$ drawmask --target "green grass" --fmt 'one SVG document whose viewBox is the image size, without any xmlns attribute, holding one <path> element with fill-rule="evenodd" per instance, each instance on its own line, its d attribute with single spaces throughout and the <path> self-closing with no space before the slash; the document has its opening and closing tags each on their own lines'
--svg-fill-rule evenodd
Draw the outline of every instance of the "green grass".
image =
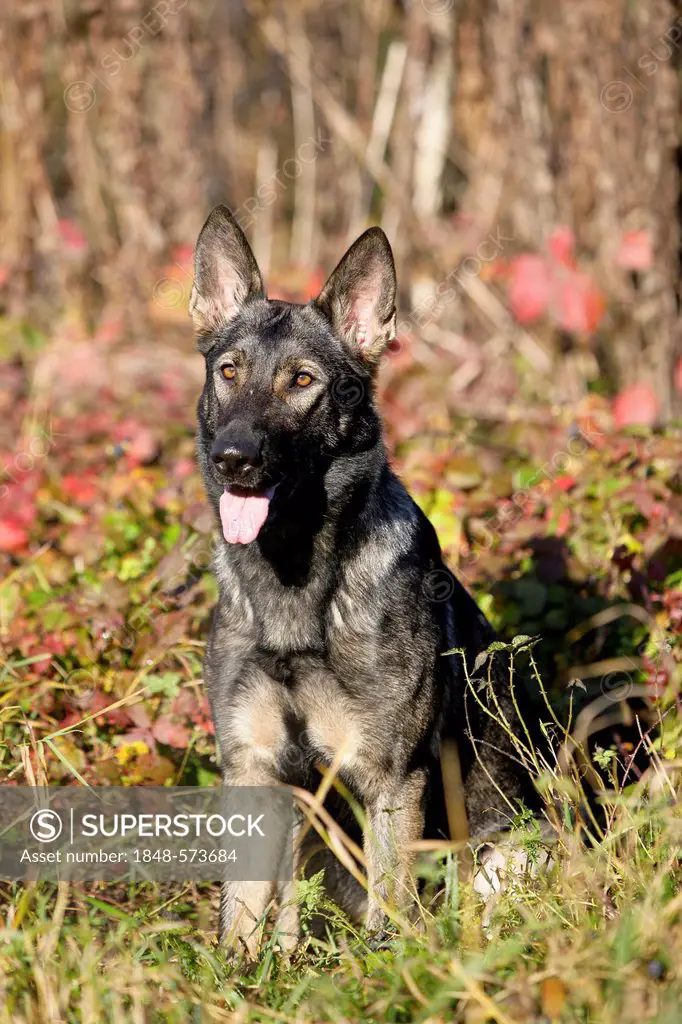
<svg viewBox="0 0 682 1024">
<path fill-rule="evenodd" d="M 585 784 L 586 747 L 579 748 L 574 734 L 555 724 L 556 732 L 573 751 L 550 763 L 520 739 L 516 751 L 536 774 L 553 827 L 549 843 L 529 814 L 519 814 L 502 848 L 525 853 L 526 870 L 510 874 L 488 909 L 473 889 L 471 850 L 458 848 L 420 856 L 417 869 L 427 883 L 411 915 L 394 909 L 391 937 L 378 949 L 325 898 L 320 875 L 299 884 L 297 896 L 304 933 L 313 914 L 321 914 L 328 924 L 324 939 L 307 934 L 291 960 L 282 955 L 271 932 L 256 963 L 239 966 L 218 945 L 213 928 L 217 914 L 216 886 L 129 884 L 5 886 L 6 922 L 0 933 L 0 1021 L 140 1021 L 333 1021 L 516 1022 L 557 1020 L 595 1022 L 678 1022 L 682 995 L 682 815 L 675 788 L 680 759 L 661 760 L 646 736 L 651 765 L 635 784 L 621 777 L 616 751 L 600 753 L 601 776 L 589 775 L 597 793 L 588 805 Z M 514 645 L 515 655 L 529 648 L 527 637 Z M 554 716 L 547 707 L 547 728 Z"/>
<path fill-rule="evenodd" d="M 634 796 L 615 802 L 611 829 L 597 844 L 586 844 L 575 831 L 564 831 L 553 849 L 554 866 L 534 878 L 515 878 L 499 898 L 490 925 L 483 929 L 479 902 L 464 871 L 451 870 L 447 898 L 421 913 L 422 931 L 404 927 L 384 950 L 372 951 L 357 931 L 337 923 L 326 940 L 311 940 L 290 963 L 269 945 L 246 975 L 233 968 L 204 926 L 212 919 L 212 891 L 158 892 L 151 888 L 126 891 L 112 887 L 41 886 L 7 891 L 7 921 L 0 933 L 0 987 L 3 993 L 1 1021 L 264 1021 L 508 1021 L 551 1020 L 615 1022 L 678 1021 L 682 995 L 682 893 L 679 854 L 682 825 L 679 811 L 666 800 Z"/>
<path fill-rule="evenodd" d="M 555 830 L 550 869 L 510 879 L 489 920 L 472 885 L 471 858 L 459 850 L 422 856 L 419 870 L 429 880 L 416 927 L 399 914 L 395 935 L 385 948 L 372 950 L 359 927 L 345 922 L 311 881 L 299 889 L 302 919 L 321 909 L 331 924 L 325 939 L 307 939 L 291 962 L 282 959 L 273 937 L 248 971 L 233 965 L 216 943 L 216 886 L 0 885 L 0 1023 L 192 1021 L 385 1021 L 621 1024 L 682 1021 L 682 823 L 678 802 L 682 761 L 682 607 L 679 538 L 682 534 L 682 436 L 676 427 L 663 434 L 611 434 L 608 424 L 582 426 L 590 443 L 572 444 L 573 422 L 558 415 L 552 429 L 521 422 L 486 428 L 457 422 L 436 445 L 426 433 L 398 446 L 396 465 L 436 526 L 446 552 L 504 638 L 541 636 L 539 645 L 516 644 L 535 678 L 535 711 L 558 740 L 559 762 L 545 762 L 528 744 L 520 749 L 547 800 Z M 158 430 L 158 396 L 149 385 L 125 412 L 104 394 L 94 410 L 54 417 L 51 455 L 13 482 L 5 504 L 27 536 L 23 550 L 0 554 L 0 775 L 1 783 L 214 785 L 219 777 L 201 677 L 204 639 L 216 588 L 209 572 L 211 521 L 205 518 L 201 486 L 192 464 L 192 404 L 188 401 Z M 641 736 L 614 696 L 622 689 L 643 697 L 655 730 Z M 25 451 L 36 429 L 32 406 L 18 392 L 13 407 Z M 521 815 L 510 840 L 531 856 L 538 850 L 538 831 Z M 623 785 L 622 770 L 638 748 L 648 756 Z M 148 441 L 144 431 L 157 431 L 158 452 L 139 457 Z M 119 424 L 116 444 L 100 414 Z M 608 720 L 610 729 L 594 743 L 594 732 Z M 592 804 L 584 798 L 591 785 L 598 791 Z M 544 471 L 556 460 L 561 475 Z"/>
</svg>

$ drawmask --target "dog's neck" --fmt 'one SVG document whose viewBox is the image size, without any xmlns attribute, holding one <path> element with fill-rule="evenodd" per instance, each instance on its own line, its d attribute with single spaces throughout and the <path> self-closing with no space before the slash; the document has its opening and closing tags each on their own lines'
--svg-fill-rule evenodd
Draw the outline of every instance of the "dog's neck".
<svg viewBox="0 0 682 1024">
<path fill-rule="evenodd" d="M 254 569 L 259 563 L 268 565 L 284 586 L 305 586 L 315 562 L 335 559 L 343 549 L 346 539 L 357 538 L 381 476 L 389 468 L 383 441 L 380 437 L 372 447 L 362 451 L 344 454 L 329 460 L 325 471 L 279 486 L 272 500 L 272 513 L 256 540 L 245 546 L 229 544 L 222 540 L 228 560 L 239 572 L 239 567 Z"/>
</svg>

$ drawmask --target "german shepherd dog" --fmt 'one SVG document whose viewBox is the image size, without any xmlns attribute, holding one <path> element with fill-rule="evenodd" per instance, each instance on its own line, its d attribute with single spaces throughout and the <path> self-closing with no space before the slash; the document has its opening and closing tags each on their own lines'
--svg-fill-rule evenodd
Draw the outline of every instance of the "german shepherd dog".
<svg viewBox="0 0 682 1024">
<path fill-rule="evenodd" d="M 470 836 L 480 836 L 508 825 L 513 809 L 531 796 L 530 784 L 513 755 L 513 742 L 487 707 L 494 704 L 510 723 L 516 721 L 508 673 L 501 665 L 494 675 L 494 700 L 485 686 L 475 696 L 466 684 L 462 655 L 444 653 L 463 648 L 469 666 L 495 637 L 491 627 L 470 596 L 444 565 L 435 531 L 389 466 L 374 398 L 375 375 L 381 355 L 395 336 L 396 277 L 390 244 L 380 228 L 370 228 L 350 247 L 315 300 L 303 305 L 267 299 L 259 269 L 244 234 L 224 205 L 212 211 L 198 238 L 190 310 L 206 365 L 206 381 L 198 406 L 198 457 L 208 495 L 222 532 L 214 563 L 220 594 L 208 643 L 205 670 L 225 785 L 292 784 L 315 791 L 319 765 L 331 766 L 364 809 L 367 896 L 356 882 L 337 886 L 342 904 L 357 911 L 362 893 L 368 932 L 382 934 L 386 906 L 409 890 L 411 844 L 425 836 L 447 837 L 440 754 L 446 741 L 456 746 Z M 224 940 L 254 957 L 273 890 L 267 882 L 223 883 L 219 929 Z M 290 885 L 280 891 L 280 945 L 290 950 L 298 940 L 298 918 Z M 345 873 L 330 863 L 325 882 Z"/>
</svg>

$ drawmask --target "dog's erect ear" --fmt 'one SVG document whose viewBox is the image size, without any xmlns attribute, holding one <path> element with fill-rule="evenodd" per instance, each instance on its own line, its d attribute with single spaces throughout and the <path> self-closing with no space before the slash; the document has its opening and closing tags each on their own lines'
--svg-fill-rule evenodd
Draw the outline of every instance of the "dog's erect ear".
<svg viewBox="0 0 682 1024">
<path fill-rule="evenodd" d="M 206 352 L 210 346 L 210 337 L 233 318 L 250 297 L 264 296 L 263 282 L 254 255 L 244 234 L 227 207 L 222 205 L 214 208 L 205 223 L 198 237 L 194 259 L 194 281 L 189 304 L 189 310 L 197 332 L 199 350 Z"/>
<path fill-rule="evenodd" d="M 348 250 L 327 281 L 315 303 L 329 320 L 335 332 L 350 349 L 361 356 L 370 366 L 376 363 L 387 345 L 395 338 L 395 314 L 396 280 L 394 263 L 391 248 L 386 236 L 380 228 L 374 227 L 363 233 Z"/>
</svg>

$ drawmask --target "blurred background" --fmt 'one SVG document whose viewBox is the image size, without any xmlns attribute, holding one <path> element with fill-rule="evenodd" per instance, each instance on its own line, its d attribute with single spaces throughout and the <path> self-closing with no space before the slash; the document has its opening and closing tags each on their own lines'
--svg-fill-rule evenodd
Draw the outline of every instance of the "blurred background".
<svg viewBox="0 0 682 1024">
<path fill-rule="evenodd" d="M 348 243 L 370 223 L 381 223 L 395 247 L 401 288 L 401 338 L 410 348 L 390 372 L 429 372 L 429 401 L 440 408 L 500 414 L 515 402 L 572 403 L 589 393 L 612 395 L 639 384 L 621 419 L 668 420 L 680 403 L 674 380 L 679 350 L 679 57 L 682 29 L 675 3 L 664 0 L 563 0 L 504 3 L 464 0 L 282 2 L 186 0 L 5 0 L 0 18 L 1 155 L 0 166 L 0 294 L 5 348 L 35 332 L 112 342 L 156 339 L 191 346 L 186 316 L 192 244 L 211 205 L 227 201 L 245 228 L 274 294 L 306 299 Z"/>
<path fill-rule="evenodd" d="M 678 421 L 682 396 L 679 299 L 680 129 L 679 72 L 682 17 L 668 0 L 409 0 L 260 2 L 256 0 L 4 0 L 0 14 L 0 584 L 0 708 L 14 766 L 27 756 L 25 721 L 38 737 L 74 729 L 84 715 L 98 718 L 62 755 L 85 779 L 199 779 L 213 748 L 201 680 L 201 653 L 215 588 L 209 570 L 213 528 L 194 460 L 195 405 L 204 375 L 187 314 L 195 237 L 214 203 L 228 203 L 251 241 L 272 296 L 306 302 L 353 239 L 370 224 L 382 224 L 395 250 L 400 289 L 397 339 L 379 371 L 380 401 L 391 458 L 438 531 L 448 559 L 504 636 L 542 636 L 536 657 L 557 701 L 613 700 L 636 686 L 678 702 L 682 627 L 682 444 Z M 56 753 L 44 769 L 58 778 L 72 778 Z"/>
</svg>

